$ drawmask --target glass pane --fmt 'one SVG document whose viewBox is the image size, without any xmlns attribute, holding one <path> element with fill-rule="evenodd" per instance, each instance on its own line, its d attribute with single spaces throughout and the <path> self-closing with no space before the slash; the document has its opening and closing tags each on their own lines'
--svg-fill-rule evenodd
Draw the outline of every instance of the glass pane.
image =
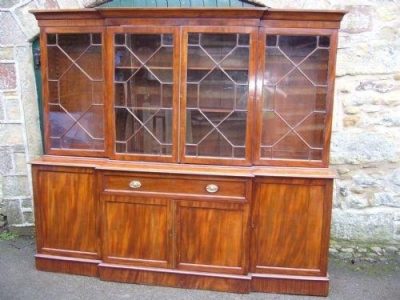
<svg viewBox="0 0 400 300">
<path fill-rule="evenodd" d="M 246 127 L 248 94 L 249 41 L 249 34 L 229 34 L 189 33 L 189 39 L 187 69 L 187 109 L 186 148 L 185 152 L 187 156 L 200 156 L 244 158 L 245 154 Z"/>
<path fill-rule="evenodd" d="M 173 36 L 169 34 L 127 34 L 115 36 L 115 101 L 116 153 L 127 153 L 161 155 L 172 155 L 173 81 Z"/>
<path fill-rule="evenodd" d="M 321 160 L 324 136 L 326 113 L 326 100 L 328 79 L 329 37 L 325 36 L 288 36 L 268 35 L 265 41 L 266 45 L 265 64 L 263 95 L 262 130 L 260 154 L 262 158 L 277 159 Z"/>
<path fill-rule="evenodd" d="M 51 148 L 93 150 L 104 150 L 103 115 L 103 78 L 102 35 L 98 33 L 86 33 L 84 34 L 51 34 L 47 36 L 48 68 L 49 108 L 50 144 Z"/>
</svg>

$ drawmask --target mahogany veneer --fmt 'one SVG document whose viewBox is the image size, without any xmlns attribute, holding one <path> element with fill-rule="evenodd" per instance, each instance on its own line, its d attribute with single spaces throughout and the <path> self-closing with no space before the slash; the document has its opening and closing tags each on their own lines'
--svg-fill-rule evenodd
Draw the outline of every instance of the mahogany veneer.
<svg viewBox="0 0 400 300">
<path fill-rule="evenodd" d="M 33 11 L 40 24 L 44 105 L 45 155 L 32 162 L 37 242 L 36 267 L 40 270 L 100 277 L 101 280 L 245 293 L 252 291 L 327 296 L 329 287 L 327 264 L 334 171 L 328 168 L 338 27 L 344 11 L 299 11 L 255 9 L 102 9 Z"/>
</svg>

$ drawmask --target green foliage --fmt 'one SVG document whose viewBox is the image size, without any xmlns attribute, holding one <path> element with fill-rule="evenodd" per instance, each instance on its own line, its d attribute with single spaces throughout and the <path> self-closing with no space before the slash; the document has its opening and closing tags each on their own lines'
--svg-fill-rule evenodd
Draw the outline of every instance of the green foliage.
<svg viewBox="0 0 400 300">
<path fill-rule="evenodd" d="M 5 240 L 7 241 L 16 239 L 18 236 L 15 234 L 11 232 L 5 231 L 4 231 L 0 233 L 0 240 Z"/>
</svg>

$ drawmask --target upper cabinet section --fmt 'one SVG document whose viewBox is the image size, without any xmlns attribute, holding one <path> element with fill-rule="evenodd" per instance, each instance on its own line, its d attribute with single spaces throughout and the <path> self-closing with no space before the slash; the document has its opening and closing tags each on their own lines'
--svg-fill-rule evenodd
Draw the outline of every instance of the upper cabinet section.
<svg viewBox="0 0 400 300">
<path fill-rule="evenodd" d="M 107 157 L 113 159 L 126 160 L 227 165 L 266 165 L 328 167 L 331 129 L 338 26 L 344 12 L 313 12 L 269 10 L 262 8 L 247 9 L 106 9 L 35 11 L 41 30 L 41 37 L 46 154 Z"/>
</svg>

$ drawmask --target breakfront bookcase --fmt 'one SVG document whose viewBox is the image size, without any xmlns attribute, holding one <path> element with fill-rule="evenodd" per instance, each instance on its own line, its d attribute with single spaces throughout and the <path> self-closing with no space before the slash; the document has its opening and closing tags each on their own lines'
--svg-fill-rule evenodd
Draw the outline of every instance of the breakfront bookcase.
<svg viewBox="0 0 400 300">
<path fill-rule="evenodd" d="M 45 155 L 32 162 L 37 240 L 36 268 L 40 270 L 96 276 L 103 280 L 246 293 L 253 291 L 327 296 L 329 284 L 327 265 L 334 171 L 329 168 L 329 158 L 338 27 L 344 11 L 308 11 L 274 10 L 263 8 L 233 9 L 99 9 L 33 11 L 41 29 L 41 66 L 43 81 Z"/>
</svg>

